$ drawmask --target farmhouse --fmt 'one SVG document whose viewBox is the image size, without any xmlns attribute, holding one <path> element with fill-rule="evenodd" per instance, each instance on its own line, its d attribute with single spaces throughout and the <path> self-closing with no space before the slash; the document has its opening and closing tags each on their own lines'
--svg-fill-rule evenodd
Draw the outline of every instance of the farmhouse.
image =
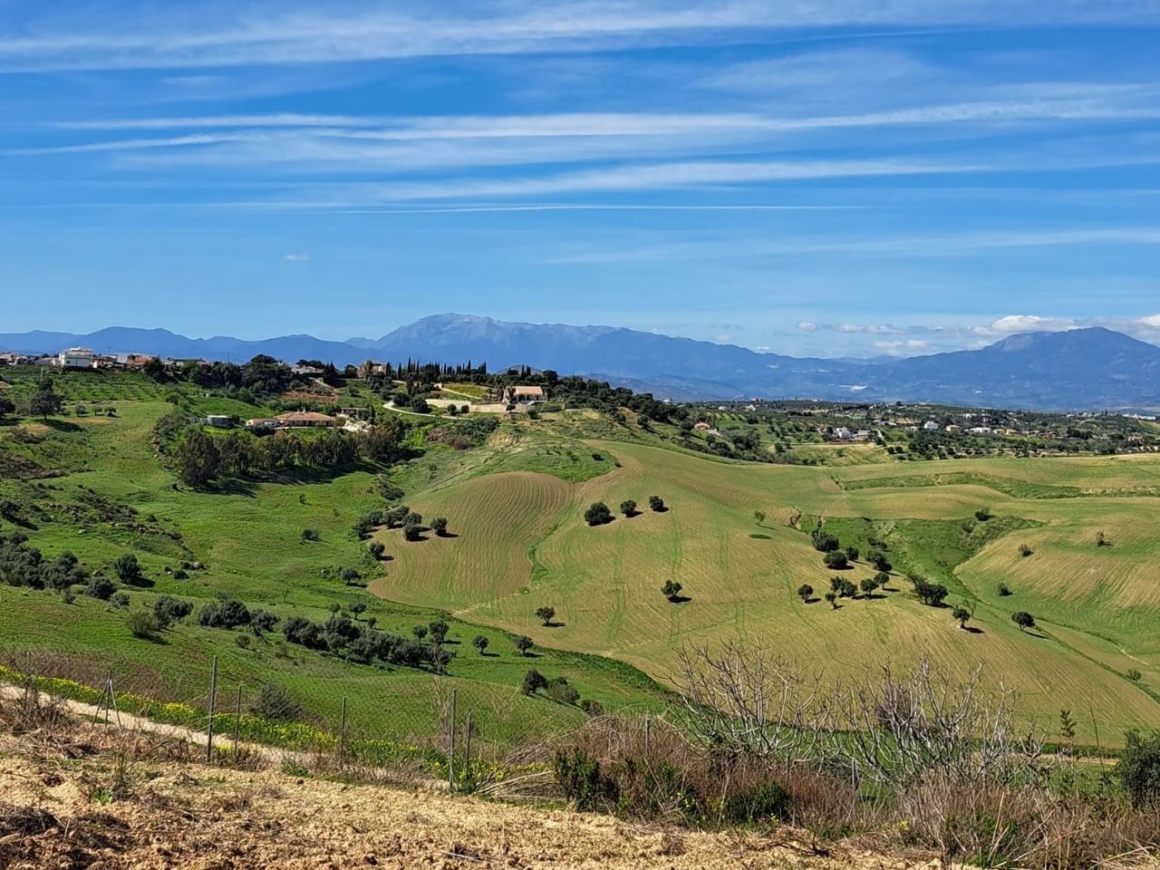
<svg viewBox="0 0 1160 870">
<path fill-rule="evenodd" d="M 95 355 L 93 351 L 85 348 L 71 348 L 61 352 L 58 356 L 57 361 L 57 365 L 62 368 L 81 369 L 93 368 L 94 359 Z"/>
<path fill-rule="evenodd" d="M 299 411 L 281 415 L 277 418 L 279 426 L 285 428 L 312 428 L 333 427 L 336 423 L 335 418 L 327 415 L 315 412 Z"/>
<path fill-rule="evenodd" d="M 274 418 L 252 418 L 245 421 L 245 427 L 250 430 L 270 431 L 276 429 L 280 422 Z"/>
<path fill-rule="evenodd" d="M 545 397 L 543 388 L 538 386 L 516 386 L 508 391 L 512 401 L 525 404 L 542 401 Z"/>
<path fill-rule="evenodd" d="M 233 423 L 232 418 L 226 415 L 208 415 L 205 419 L 206 424 L 215 428 L 227 429 L 232 428 Z"/>
</svg>

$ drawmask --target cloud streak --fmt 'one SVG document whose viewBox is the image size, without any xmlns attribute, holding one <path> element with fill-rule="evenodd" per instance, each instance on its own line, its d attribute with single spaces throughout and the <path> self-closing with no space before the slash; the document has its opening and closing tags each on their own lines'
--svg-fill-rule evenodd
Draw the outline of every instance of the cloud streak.
<svg viewBox="0 0 1160 870">
<path fill-rule="evenodd" d="M 422 57 L 593 51 L 633 47 L 751 42 L 757 31 L 798 31 L 803 28 L 959 27 L 1010 27 L 1034 25 L 1138 24 L 1160 20 L 1160 9 L 1150 0 L 1122 0 L 1116 3 L 1070 0 L 1047 4 L 1034 0 L 945 0 L 939 4 L 912 0 L 817 0 L 794 3 L 735 0 L 711 4 L 691 2 L 568 0 L 548 7 L 533 3 L 438 4 L 436 15 L 416 4 L 386 8 L 365 4 L 343 14 L 322 15 L 306 6 L 291 8 L 272 3 L 168 5 L 152 14 L 140 14 L 112 23 L 82 14 L 83 7 L 53 7 L 54 15 L 0 34 L 0 69 L 11 71 L 200 68 L 245 65 L 328 63 Z"/>
</svg>

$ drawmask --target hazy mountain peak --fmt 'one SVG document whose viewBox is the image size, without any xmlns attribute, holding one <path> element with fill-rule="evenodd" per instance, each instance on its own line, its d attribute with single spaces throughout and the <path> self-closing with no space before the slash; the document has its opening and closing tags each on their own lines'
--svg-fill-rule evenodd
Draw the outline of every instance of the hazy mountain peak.
<svg viewBox="0 0 1160 870">
<path fill-rule="evenodd" d="M 897 360 L 803 359 L 757 353 L 745 348 L 608 326 L 514 323 L 483 316 L 448 313 L 429 316 L 397 329 L 378 340 L 325 341 L 301 334 L 250 342 L 227 336 L 193 340 L 166 330 L 112 327 L 87 335 L 39 332 L 0 336 L 0 346 L 23 352 L 56 352 L 67 346 L 89 346 L 102 353 L 139 352 L 177 358 L 227 359 L 240 363 L 260 353 L 284 360 L 317 359 L 341 365 L 361 363 L 368 358 L 395 362 L 406 358 L 445 363 L 484 362 L 494 371 L 517 365 L 567 374 L 600 374 L 600 378 L 678 400 L 759 397 L 845 400 L 863 403 L 899 400 L 1063 410 L 1160 409 L 1160 348 L 1104 328 L 1011 335 L 984 349 Z"/>
</svg>

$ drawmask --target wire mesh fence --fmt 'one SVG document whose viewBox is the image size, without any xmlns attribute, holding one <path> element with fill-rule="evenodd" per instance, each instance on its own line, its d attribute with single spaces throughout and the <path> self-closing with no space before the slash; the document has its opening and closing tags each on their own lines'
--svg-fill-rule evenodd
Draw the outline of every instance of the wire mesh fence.
<svg viewBox="0 0 1160 870">
<path fill-rule="evenodd" d="M 462 791 L 521 790 L 540 794 L 551 781 L 552 747 L 578 727 L 576 722 L 550 730 L 527 730 L 526 714 L 515 712 L 513 701 L 465 681 L 437 675 L 399 681 L 396 674 L 381 674 L 374 692 L 360 684 L 356 695 L 339 682 L 321 693 L 325 703 L 304 707 L 284 680 L 254 680 L 230 665 L 226 657 L 209 654 L 200 662 L 187 662 L 172 678 L 134 660 L 42 648 L 30 650 L 0 650 L 0 684 L 31 686 L 97 727 L 122 730 L 147 729 L 190 740 L 205 763 L 231 765 L 260 761 L 280 766 L 285 773 L 321 773 L 367 777 L 421 779 Z M 558 713 L 556 702 L 542 697 L 545 717 Z M 313 686 L 312 698 L 319 698 L 318 686 Z"/>
</svg>

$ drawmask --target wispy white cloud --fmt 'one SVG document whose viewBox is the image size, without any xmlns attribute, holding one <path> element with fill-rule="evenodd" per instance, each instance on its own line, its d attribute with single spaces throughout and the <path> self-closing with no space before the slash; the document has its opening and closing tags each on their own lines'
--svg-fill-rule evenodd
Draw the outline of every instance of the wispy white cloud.
<svg viewBox="0 0 1160 870">
<path fill-rule="evenodd" d="M 290 262 L 306 262 L 310 260 L 310 255 L 307 253 L 289 253 L 284 256 L 283 260 Z"/>
<path fill-rule="evenodd" d="M 0 36 L 0 68 L 11 70 L 58 70 L 207 67 L 253 64 L 296 64 L 436 56 L 597 50 L 644 45 L 675 45 L 750 41 L 758 30 L 795 30 L 807 27 L 985 26 L 993 27 L 1155 22 L 1160 11 L 1151 0 L 1120 0 L 1114 4 L 1092 0 L 1069 0 L 1048 4 L 1032 0 L 946 0 L 937 4 L 915 0 L 816 0 L 791 4 L 738 0 L 717 3 L 665 2 L 658 0 L 566 0 L 548 7 L 532 3 L 442 4 L 425 9 L 417 4 L 394 4 L 388 9 L 366 3 L 327 15 L 307 6 L 292 8 L 272 3 L 168 5 L 155 11 L 119 17 L 115 22 L 83 12 L 84 7 L 52 8 L 53 14 Z"/>
<path fill-rule="evenodd" d="M 1123 245 L 1146 246 L 1160 245 L 1160 227 L 1109 227 L 995 232 L 967 232 L 952 234 L 838 237 L 819 240 L 817 236 L 784 237 L 772 242 L 765 238 L 729 237 L 687 238 L 662 245 L 591 249 L 552 257 L 551 262 L 562 264 L 707 259 L 731 259 L 761 257 L 813 257 L 820 254 L 849 254 L 873 256 L 917 258 L 961 257 L 989 250 L 1062 247 L 1081 245 Z M 847 325 L 846 332 L 865 331 L 861 326 Z M 972 170 L 947 168 L 947 172 Z"/>
<path fill-rule="evenodd" d="M 359 186 L 358 191 L 363 196 L 362 203 L 464 198 L 507 197 L 691 188 L 721 185 L 750 185 L 770 182 L 827 179 L 913 176 L 984 171 L 986 167 L 978 165 L 883 159 L 879 160 L 770 162 L 732 161 L 673 162 L 603 168 L 534 177 L 507 179 L 450 179 L 427 183 L 406 183 Z M 350 204 L 351 188 L 337 190 L 337 199 L 328 203 L 324 195 L 303 204 L 321 207 L 343 203 Z"/>
</svg>

